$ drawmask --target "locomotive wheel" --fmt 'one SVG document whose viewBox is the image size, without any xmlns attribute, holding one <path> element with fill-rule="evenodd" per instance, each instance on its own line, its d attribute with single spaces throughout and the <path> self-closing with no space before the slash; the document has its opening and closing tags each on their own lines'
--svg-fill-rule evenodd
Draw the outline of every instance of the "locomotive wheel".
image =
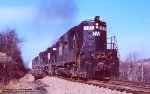
<svg viewBox="0 0 150 94">
<path fill-rule="evenodd" d="M 73 76 L 72 78 L 71 76 L 71 79 L 76 80 L 78 80 L 78 77 L 77 76 Z"/>
<path fill-rule="evenodd" d="M 106 78 L 107 75 L 107 70 L 108 72 L 107 64 L 106 66 L 103 62 L 99 62 L 97 66 L 96 73 L 95 71 L 96 79 L 103 80 L 105 76 Z"/>
<path fill-rule="evenodd" d="M 80 77 L 79 80 L 86 81 L 84 82 L 88 81 L 88 78 L 84 78 Z"/>
</svg>

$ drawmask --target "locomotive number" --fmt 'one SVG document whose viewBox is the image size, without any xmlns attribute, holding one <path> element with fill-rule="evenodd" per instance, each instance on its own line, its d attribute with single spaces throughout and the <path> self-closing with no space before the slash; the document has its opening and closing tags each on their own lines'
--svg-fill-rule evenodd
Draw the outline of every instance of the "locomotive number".
<svg viewBox="0 0 150 94">
<path fill-rule="evenodd" d="M 94 26 L 84 26 L 84 30 L 94 30 Z"/>
<path fill-rule="evenodd" d="M 95 26 L 97 27 L 91 26 L 85 26 L 84 25 L 83 30 L 94 30 L 95 28 L 98 29 L 99 27 L 99 30 L 106 31 L 106 27 L 102 26 Z"/>
</svg>

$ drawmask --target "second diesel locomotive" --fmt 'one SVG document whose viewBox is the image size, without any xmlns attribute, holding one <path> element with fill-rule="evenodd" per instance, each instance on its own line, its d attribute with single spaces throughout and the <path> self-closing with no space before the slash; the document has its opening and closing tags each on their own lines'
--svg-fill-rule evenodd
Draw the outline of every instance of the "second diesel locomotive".
<svg viewBox="0 0 150 94">
<path fill-rule="evenodd" d="M 107 38 L 107 31 L 106 22 L 101 21 L 97 15 L 94 20 L 83 21 L 83 22 L 67 31 L 64 35 L 59 38 L 59 40 L 45 51 L 40 53 L 32 62 L 32 69 L 34 70 L 38 69 L 42 71 L 41 74 L 49 74 L 47 75 L 54 74 L 61 75 L 71 77 L 77 77 L 91 79 L 102 79 L 106 77 L 118 77 L 119 73 L 119 61 L 118 50 L 115 41 L 115 36 L 111 37 L 112 38 Z M 37 71 L 34 71 L 33 75 L 35 76 L 39 76 L 39 71 L 37 75 L 35 72 Z"/>
</svg>

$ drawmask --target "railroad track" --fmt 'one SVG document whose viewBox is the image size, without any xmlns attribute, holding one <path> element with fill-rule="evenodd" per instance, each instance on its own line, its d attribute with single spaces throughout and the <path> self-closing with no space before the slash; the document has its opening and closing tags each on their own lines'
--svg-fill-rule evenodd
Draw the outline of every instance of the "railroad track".
<svg viewBox="0 0 150 94">
<path fill-rule="evenodd" d="M 113 80 L 107 81 L 92 80 L 85 81 L 81 80 L 74 80 L 72 79 L 59 76 L 59 78 L 70 81 L 75 82 L 77 82 L 90 85 L 101 87 L 108 88 L 112 90 L 116 90 L 119 91 L 124 92 L 124 91 L 128 93 L 139 94 L 150 94 L 150 84 L 145 84 L 141 83 L 143 84 L 130 82 L 120 81 Z"/>
</svg>

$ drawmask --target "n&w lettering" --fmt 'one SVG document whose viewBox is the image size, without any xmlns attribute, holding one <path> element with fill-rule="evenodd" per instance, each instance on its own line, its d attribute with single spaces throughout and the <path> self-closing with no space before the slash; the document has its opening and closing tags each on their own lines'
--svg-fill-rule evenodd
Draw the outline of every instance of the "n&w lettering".
<svg viewBox="0 0 150 94">
<path fill-rule="evenodd" d="M 100 36 L 100 32 L 99 31 L 95 31 L 94 33 L 93 31 L 93 36 Z"/>
</svg>

